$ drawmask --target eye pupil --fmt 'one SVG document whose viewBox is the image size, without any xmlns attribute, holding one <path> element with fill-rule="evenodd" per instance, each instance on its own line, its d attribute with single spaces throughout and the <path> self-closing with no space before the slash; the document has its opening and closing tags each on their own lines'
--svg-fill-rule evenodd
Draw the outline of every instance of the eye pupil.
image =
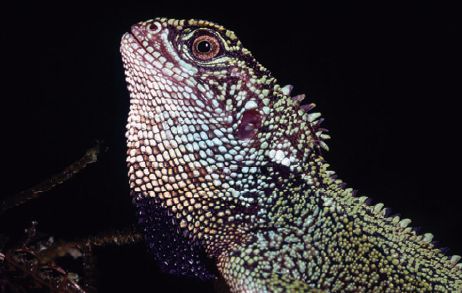
<svg viewBox="0 0 462 293">
<path fill-rule="evenodd" d="M 198 52 L 202 53 L 206 53 L 210 52 L 211 48 L 211 44 L 207 41 L 200 41 L 199 43 L 198 41 L 197 48 Z"/>
</svg>

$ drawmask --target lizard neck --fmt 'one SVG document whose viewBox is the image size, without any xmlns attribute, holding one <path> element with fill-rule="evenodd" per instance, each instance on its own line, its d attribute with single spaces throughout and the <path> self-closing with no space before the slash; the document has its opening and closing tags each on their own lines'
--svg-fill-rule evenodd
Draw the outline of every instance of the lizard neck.
<svg viewBox="0 0 462 293">
<path fill-rule="evenodd" d="M 431 234 L 418 235 L 409 225 L 410 220 L 388 215 L 381 203 L 372 206 L 367 203 L 367 197 L 356 196 L 353 190 L 344 186 L 331 171 L 327 170 L 328 165 L 320 157 L 312 161 L 313 170 L 318 170 L 310 176 L 306 176 L 299 186 L 294 185 L 300 182 L 294 179 L 274 189 L 275 200 L 273 204 L 265 206 L 266 215 L 260 219 L 266 224 L 250 223 L 246 235 L 246 242 L 232 243 L 219 257 L 220 261 L 233 263 L 236 258 L 242 260 L 245 267 L 252 271 L 262 279 L 273 274 L 282 274 L 321 288 L 347 288 L 349 283 L 366 291 L 380 283 L 382 289 L 389 288 L 394 285 L 400 288 L 413 288 L 418 291 L 429 291 L 433 288 L 443 288 L 455 290 L 460 287 L 460 272 L 455 266 L 456 258 L 449 259 L 431 242 L 432 238 Z M 255 256 L 255 251 L 262 252 Z M 368 278 L 361 277 L 366 273 Z"/>
<path fill-rule="evenodd" d="M 318 218 L 323 206 L 323 201 L 328 197 L 336 198 L 336 194 L 342 194 L 353 191 L 345 188 L 341 181 L 335 178 L 334 172 L 328 170 L 328 165 L 317 152 L 313 152 L 308 163 L 304 165 L 302 173 L 293 172 L 283 165 L 272 164 L 262 168 L 262 178 L 266 179 L 266 183 L 251 189 L 252 191 L 236 191 L 237 205 L 229 217 L 224 217 L 220 226 L 216 228 L 217 232 L 204 238 L 204 244 L 207 250 L 212 257 L 219 255 L 230 247 L 245 242 L 253 242 L 256 234 L 266 231 L 296 227 L 308 228 Z M 241 203 L 251 203 L 246 206 Z M 226 204 L 230 206 L 231 202 Z"/>
</svg>

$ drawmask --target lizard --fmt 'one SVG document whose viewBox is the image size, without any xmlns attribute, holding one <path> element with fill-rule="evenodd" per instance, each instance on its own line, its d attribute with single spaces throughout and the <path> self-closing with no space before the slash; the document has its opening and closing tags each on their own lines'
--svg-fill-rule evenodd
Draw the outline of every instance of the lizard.
<svg viewBox="0 0 462 293">
<path fill-rule="evenodd" d="M 305 95 L 291 96 L 292 85 L 281 86 L 266 67 L 260 64 L 242 44 L 234 32 L 210 21 L 156 18 L 136 23 L 121 39 L 121 51 L 130 101 L 130 106 L 126 131 L 128 176 L 131 192 L 148 248 L 163 271 L 183 276 L 197 277 L 205 280 L 222 277 L 232 292 L 406 292 L 442 291 L 462 292 L 462 266 L 457 255 L 447 256 L 436 246 L 430 233 L 419 234 L 410 224 L 411 220 L 392 215 L 382 203 L 372 204 L 368 197 L 359 195 L 339 178 L 323 157 L 329 135 L 321 125 L 321 114 L 313 111 L 314 103 L 303 103 Z"/>
</svg>

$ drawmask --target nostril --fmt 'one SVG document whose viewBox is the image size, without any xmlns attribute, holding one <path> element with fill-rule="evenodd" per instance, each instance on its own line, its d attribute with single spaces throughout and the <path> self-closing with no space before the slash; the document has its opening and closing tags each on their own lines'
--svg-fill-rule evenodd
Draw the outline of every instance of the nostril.
<svg viewBox="0 0 462 293">
<path fill-rule="evenodd" d="M 151 32 L 154 33 L 158 33 L 161 29 L 161 24 L 158 22 L 153 22 L 151 23 L 150 23 L 148 27 Z"/>
</svg>

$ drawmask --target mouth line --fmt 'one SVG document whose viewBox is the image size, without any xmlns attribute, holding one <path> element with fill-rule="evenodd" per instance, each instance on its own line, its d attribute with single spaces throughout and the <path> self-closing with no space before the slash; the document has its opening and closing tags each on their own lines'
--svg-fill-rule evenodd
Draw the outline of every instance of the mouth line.
<svg viewBox="0 0 462 293">
<path fill-rule="evenodd" d="M 151 53 L 147 49 L 143 44 L 142 38 L 146 35 L 141 31 L 135 27 L 132 27 L 131 30 L 125 33 L 126 43 L 127 46 L 131 46 L 134 51 L 133 54 L 137 55 L 143 65 L 141 65 L 162 79 L 168 80 L 176 85 L 182 86 L 188 86 L 184 82 L 177 80 L 171 76 L 165 74 L 161 68 L 154 64 L 154 62 L 161 63 L 158 59 L 160 58 L 159 55 L 156 52 L 163 56 L 163 50 L 165 45 L 163 41 L 159 36 L 155 41 L 160 48 L 154 49 Z M 159 89 L 153 97 L 157 100 L 161 101 L 165 101 L 170 98 L 164 96 L 163 93 L 166 89 Z M 201 101 L 205 103 L 206 99 L 201 96 L 197 96 Z M 132 47 L 136 44 L 139 47 L 137 48 Z M 162 92 L 159 95 L 157 92 L 158 91 Z M 154 83 L 158 83 L 158 81 L 153 81 Z M 156 57 L 155 58 L 154 54 L 159 56 Z M 181 99 L 185 99 L 184 97 Z"/>
<path fill-rule="evenodd" d="M 128 44 L 130 47 L 130 43 L 135 44 L 135 43 L 140 47 L 136 49 L 132 47 L 134 49 L 134 53 L 139 56 L 144 64 L 143 67 L 146 67 L 148 63 L 150 66 L 147 68 L 150 70 L 161 79 L 167 79 L 176 85 L 177 81 L 172 78 L 170 78 L 163 73 L 161 69 L 153 65 L 150 61 L 146 59 L 146 55 L 148 55 L 154 60 L 159 59 L 152 55 L 156 52 L 162 53 L 159 51 L 154 51 L 151 53 L 147 50 L 145 46 L 142 45 L 142 41 L 138 38 L 137 39 L 136 33 L 133 33 L 133 27 L 131 31 L 125 33 Z M 164 97 L 163 92 L 167 90 L 159 88 L 161 89 L 156 90 L 152 97 L 154 99 L 164 104 L 168 100 L 172 98 Z M 156 80 L 152 83 L 157 83 L 160 82 Z M 160 91 L 160 94 L 157 92 Z"/>
<path fill-rule="evenodd" d="M 142 47 L 143 52 L 148 54 L 152 56 L 152 54 L 148 52 L 144 45 L 143 46 L 142 41 L 140 41 L 132 31 L 133 31 L 133 27 L 131 32 L 127 32 L 126 35 L 127 35 L 135 41 L 140 47 L 141 49 Z"/>
<path fill-rule="evenodd" d="M 141 41 L 137 38 L 137 34 L 142 34 L 142 32 L 138 29 L 137 29 L 134 27 L 132 27 L 129 32 L 126 33 L 133 38 L 144 50 L 144 46 L 143 46 Z"/>
<path fill-rule="evenodd" d="M 151 65 L 149 69 L 154 71 L 158 74 L 163 76 L 162 70 L 153 65 L 150 61 L 146 59 L 145 54 L 149 55 L 153 60 L 157 60 L 157 58 L 152 54 L 155 52 L 161 52 L 157 51 L 149 52 L 146 48 L 142 43 L 142 41 L 138 39 L 134 33 L 132 32 L 126 32 L 125 35 L 127 36 L 129 44 L 131 42 L 136 42 L 136 44 L 140 47 L 137 49 L 134 48 L 135 55 L 136 54 L 141 57 L 143 62 L 145 63 L 149 63 Z M 133 27 L 132 30 L 133 31 Z"/>
</svg>

